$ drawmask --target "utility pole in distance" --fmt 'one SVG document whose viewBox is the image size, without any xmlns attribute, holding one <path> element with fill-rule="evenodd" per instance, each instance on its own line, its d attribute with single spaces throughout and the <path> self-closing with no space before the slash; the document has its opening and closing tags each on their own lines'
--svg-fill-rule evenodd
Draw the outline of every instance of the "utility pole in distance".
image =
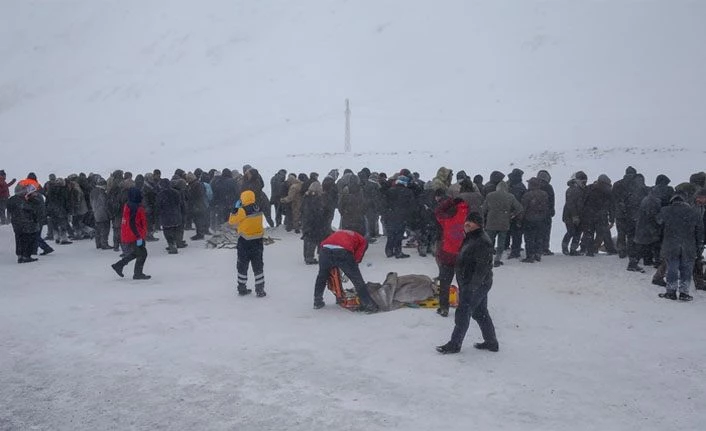
<svg viewBox="0 0 706 431">
<path fill-rule="evenodd" d="M 349 153 L 351 150 L 351 140 L 350 119 L 351 113 L 349 100 L 347 98 L 345 101 L 345 129 L 344 148 L 344 152 Z"/>
</svg>

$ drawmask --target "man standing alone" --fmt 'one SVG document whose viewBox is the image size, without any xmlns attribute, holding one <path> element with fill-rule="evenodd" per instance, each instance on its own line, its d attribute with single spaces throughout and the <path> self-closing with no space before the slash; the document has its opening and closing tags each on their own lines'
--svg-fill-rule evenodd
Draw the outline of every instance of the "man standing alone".
<svg viewBox="0 0 706 431">
<path fill-rule="evenodd" d="M 460 291 L 460 298 L 459 305 L 455 313 L 455 326 L 449 342 L 436 348 L 439 353 L 450 354 L 460 352 L 462 344 L 469 326 L 471 317 L 479 324 L 484 341 L 473 345 L 477 349 L 497 352 L 499 348 L 494 326 L 487 308 L 487 295 L 492 286 L 493 276 L 493 244 L 488 236 L 482 228 L 483 219 L 479 213 L 469 213 L 464 224 L 465 238 L 456 262 L 456 275 Z"/>
</svg>

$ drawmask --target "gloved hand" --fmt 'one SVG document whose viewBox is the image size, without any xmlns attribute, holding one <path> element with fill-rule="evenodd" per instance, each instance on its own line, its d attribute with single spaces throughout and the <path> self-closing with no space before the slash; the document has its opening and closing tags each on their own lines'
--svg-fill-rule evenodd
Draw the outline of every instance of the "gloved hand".
<svg viewBox="0 0 706 431">
<path fill-rule="evenodd" d="M 578 226 L 580 223 L 580 218 L 577 216 L 575 216 L 572 218 L 572 222 L 573 224 Z"/>
<path fill-rule="evenodd" d="M 237 209 L 241 208 L 242 207 L 242 203 L 241 200 L 237 200 L 234 205 L 234 208 Z"/>
<path fill-rule="evenodd" d="M 137 239 L 136 244 L 138 247 L 142 247 L 144 245 L 144 241 L 141 239 Z"/>
</svg>

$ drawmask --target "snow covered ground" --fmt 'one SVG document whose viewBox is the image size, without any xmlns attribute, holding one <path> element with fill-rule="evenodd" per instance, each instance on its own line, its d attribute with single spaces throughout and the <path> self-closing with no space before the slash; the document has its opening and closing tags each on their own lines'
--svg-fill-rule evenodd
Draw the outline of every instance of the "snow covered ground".
<svg viewBox="0 0 706 431">
<path fill-rule="evenodd" d="M 391 173 L 406 166 L 429 180 L 442 165 L 474 175 L 523 168 L 526 180 L 541 168 L 551 171 L 560 212 L 566 178 L 581 168 L 592 182 L 602 172 L 617 181 L 628 164 L 636 167 L 652 185 L 657 174 L 666 173 L 675 184 L 704 169 L 706 126 L 706 59 L 704 53 L 706 2 L 682 0 L 587 2 L 499 1 L 317 0 L 285 2 L 275 0 L 59 1 L 6 0 L 0 5 L 0 165 L 12 179 L 33 170 L 44 180 L 51 173 L 134 171 L 256 166 L 267 179 L 280 168 L 301 172 L 363 167 Z M 96 251 L 89 242 L 74 243 L 32 265 L 16 265 L 11 230 L 3 225 L 0 240 L 0 430 L 334 430 L 389 429 L 412 430 L 702 430 L 704 425 L 706 335 L 702 329 L 706 296 L 699 291 L 690 305 L 660 300 L 648 274 L 627 273 L 624 261 L 603 256 L 590 259 L 555 256 L 530 267 L 513 260 L 498 270 L 489 302 L 501 345 L 500 353 L 476 352 L 470 345 L 479 335 L 473 325 L 462 354 L 443 358 L 432 349 L 449 338 L 453 323 L 430 310 L 406 309 L 371 316 L 354 314 L 333 306 L 311 310 L 315 268 L 302 265 L 301 243 L 294 234 L 275 232 L 282 240 L 266 248 L 267 299 L 234 296 L 235 252 L 191 246 L 178 256 L 166 256 L 163 243 L 149 244 L 148 283 L 118 279 L 109 268 L 116 254 Z M 436 274 L 433 259 L 386 260 L 380 243 L 371 247 L 362 270 L 368 280 L 381 282 L 387 272 Z M 351 98 L 353 153 L 343 154 L 343 100 Z M 553 248 L 563 232 L 558 216 L 554 221 Z"/>
<path fill-rule="evenodd" d="M 113 251 L 98 252 L 86 241 L 62 247 L 36 265 L 16 265 L 11 251 L 11 230 L 1 227 L 0 271 L 3 275 L 0 312 L 0 430 L 208 429 L 217 430 L 505 429 L 510 430 L 699 430 L 706 419 L 704 411 L 706 336 L 702 329 L 706 296 L 698 292 L 691 304 L 676 303 L 656 298 L 660 289 L 649 284 L 651 274 L 638 275 L 624 270 L 625 261 L 603 255 L 594 259 L 554 256 L 532 266 L 512 260 L 497 271 L 489 301 L 502 349 L 497 354 L 475 351 L 470 344 L 480 336 L 473 325 L 461 355 L 440 356 L 433 347 L 448 340 L 454 320 L 437 316 L 432 309 L 406 309 L 374 315 L 362 315 L 337 308 L 328 292 L 326 309 L 311 309 L 315 267 L 302 265 L 301 242 L 296 235 L 275 231 L 282 240 L 266 248 L 267 298 L 237 297 L 234 293 L 234 250 L 207 250 L 194 244 L 177 256 L 166 256 L 162 242 L 150 243 L 147 270 L 154 278 L 146 283 L 118 278 L 108 266 L 117 258 Z M 373 244 L 361 268 L 367 280 L 381 281 L 387 272 L 435 274 L 433 259 L 414 256 L 406 261 L 384 259 L 382 244 Z"/>
</svg>

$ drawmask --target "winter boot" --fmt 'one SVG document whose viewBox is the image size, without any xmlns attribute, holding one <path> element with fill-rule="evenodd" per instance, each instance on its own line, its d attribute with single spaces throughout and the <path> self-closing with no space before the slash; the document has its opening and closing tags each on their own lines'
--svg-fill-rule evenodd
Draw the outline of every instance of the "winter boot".
<svg viewBox="0 0 706 431">
<path fill-rule="evenodd" d="M 679 300 L 684 302 L 688 302 L 693 300 L 693 298 L 691 295 L 681 292 L 683 293 L 680 293 L 678 298 Z"/>
<path fill-rule="evenodd" d="M 261 298 L 266 296 L 266 291 L 265 293 L 264 287 L 260 287 L 255 289 L 257 298 L 258 297 Z"/>
<path fill-rule="evenodd" d="M 619 258 L 622 259 L 626 258 L 627 256 L 627 252 L 624 250 L 619 250 L 618 253 Z"/>
<path fill-rule="evenodd" d="M 677 297 L 676 292 L 668 292 L 664 293 L 660 293 L 658 296 L 661 298 L 673 300 L 677 300 Z"/>
<path fill-rule="evenodd" d="M 496 342 L 491 342 L 485 341 L 481 343 L 476 343 L 474 344 L 474 348 L 481 350 L 487 350 L 493 352 L 498 352 L 499 350 L 499 344 Z"/>
<path fill-rule="evenodd" d="M 652 284 L 656 285 L 654 286 L 667 287 L 667 282 L 663 280 L 665 279 L 659 278 L 652 278 Z"/>
<path fill-rule="evenodd" d="M 644 268 L 640 267 L 638 264 L 637 260 L 631 258 L 629 264 L 627 268 L 627 271 L 643 273 L 645 272 Z"/>
<path fill-rule="evenodd" d="M 198 234 L 195 235 L 190 237 L 190 240 L 194 241 L 199 240 L 200 240 L 204 239 L 204 235 Z"/>
<path fill-rule="evenodd" d="M 55 251 L 53 248 L 49 247 L 48 248 L 43 250 L 40 254 L 42 256 L 44 256 L 49 254 Z"/>
<path fill-rule="evenodd" d="M 526 258 L 521 260 L 521 262 L 526 263 L 535 263 L 535 260 L 533 256 L 527 256 Z"/>
<path fill-rule="evenodd" d="M 520 257 L 520 253 L 518 252 L 513 251 L 508 255 L 508 259 L 515 259 Z"/>
<path fill-rule="evenodd" d="M 252 293 L 252 290 L 247 288 L 244 284 L 240 284 L 237 286 L 238 294 L 238 295 L 243 296 L 244 296 L 248 295 Z"/>
<path fill-rule="evenodd" d="M 501 261 L 499 261 L 495 260 L 493 266 L 496 268 L 504 265 L 505 264 Z"/>
<path fill-rule="evenodd" d="M 448 317 L 449 311 L 449 309 L 445 307 L 439 307 L 436 311 L 436 313 L 443 317 Z"/>
<path fill-rule="evenodd" d="M 449 342 L 444 345 L 436 347 L 436 351 L 442 354 L 452 354 L 459 353 L 461 349 L 460 346 L 457 345 L 451 342 Z"/>
<path fill-rule="evenodd" d="M 395 255 L 395 257 L 398 259 L 408 258 L 411 256 L 402 252 L 400 252 Z"/>
<path fill-rule="evenodd" d="M 140 274 L 134 274 L 133 276 L 133 280 L 147 280 L 151 279 L 151 276 L 143 273 L 138 273 Z"/>
<path fill-rule="evenodd" d="M 545 256 L 552 256 L 555 254 L 550 250 L 545 250 L 542 254 Z"/>
<path fill-rule="evenodd" d="M 116 264 L 112 264 L 111 266 L 113 269 L 121 278 L 124 277 L 123 270 L 123 266 L 122 266 L 118 263 L 114 263 Z"/>
<path fill-rule="evenodd" d="M 325 306 L 325 302 L 321 299 L 315 299 L 314 302 L 313 308 L 316 309 L 320 309 L 324 307 Z"/>
</svg>

